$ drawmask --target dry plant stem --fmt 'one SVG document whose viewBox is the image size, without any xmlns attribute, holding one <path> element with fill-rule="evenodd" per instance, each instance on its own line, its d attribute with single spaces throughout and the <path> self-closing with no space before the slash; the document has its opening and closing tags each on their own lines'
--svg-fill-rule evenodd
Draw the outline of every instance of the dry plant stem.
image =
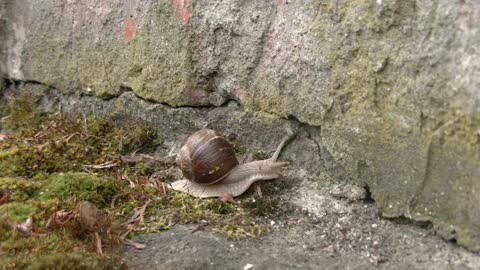
<svg viewBox="0 0 480 270">
<path fill-rule="evenodd" d="M 135 247 L 137 249 L 143 249 L 147 246 L 146 245 L 139 243 L 136 242 L 132 240 L 128 239 L 123 239 L 121 240 L 123 244 Z"/>
<path fill-rule="evenodd" d="M 108 161 L 106 162 L 101 164 L 95 165 L 84 165 L 82 166 L 86 169 L 106 169 L 114 167 L 118 165 L 117 162 L 112 161 Z"/>
<path fill-rule="evenodd" d="M 270 180 L 279 178 L 281 176 L 280 169 L 288 162 L 277 162 L 278 156 L 288 140 L 294 137 L 291 135 L 283 138 L 272 157 L 272 158 L 265 160 L 260 160 L 238 165 L 232 169 L 228 175 L 222 181 L 209 185 L 203 185 L 191 182 L 186 179 L 180 180 L 172 183 L 172 189 L 190 194 L 195 197 L 203 198 L 214 197 L 221 197 L 224 193 L 230 193 L 234 198 L 242 194 L 254 183 L 261 180 Z"/>
<path fill-rule="evenodd" d="M 263 198 L 262 189 L 261 191 L 261 186 L 257 183 L 253 184 L 255 185 L 255 189 L 256 193 L 259 198 Z"/>
<path fill-rule="evenodd" d="M 101 238 L 98 232 L 96 232 L 94 233 L 95 239 L 97 253 L 100 255 L 103 255 L 102 247 L 102 243 Z"/>
<path fill-rule="evenodd" d="M 116 200 L 121 197 L 128 195 L 130 192 L 128 191 L 126 192 L 114 195 L 112 198 L 111 204 L 110 207 L 113 208 L 114 208 Z"/>
</svg>

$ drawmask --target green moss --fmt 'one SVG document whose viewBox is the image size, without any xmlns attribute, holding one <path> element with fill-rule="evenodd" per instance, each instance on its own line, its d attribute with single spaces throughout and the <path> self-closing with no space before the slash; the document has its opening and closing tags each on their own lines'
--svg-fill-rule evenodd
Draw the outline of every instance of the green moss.
<svg viewBox="0 0 480 270">
<path fill-rule="evenodd" d="M 79 201 L 89 201 L 101 208 L 108 208 L 113 220 L 118 224 L 131 218 L 146 201 L 151 201 L 146 209 L 144 222 L 138 225 L 140 230 L 130 233 L 129 237 L 137 234 L 150 233 L 166 230 L 177 224 L 201 224 L 214 231 L 233 239 L 239 239 L 245 237 L 257 237 L 268 231 L 268 226 L 257 221 L 256 217 L 267 212 L 270 206 L 259 207 L 260 199 L 255 206 L 244 202 L 240 205 L 223 203 L 218 199 L 198 199 L 182 193 L 170 191 L 164 193 L 162 189 L 154 187 L 157 181 L 168 182 L 176 180 L 169 167 L 173 165 L 147 158 L 123 162 L 121 156 L 153 151 L 158 143 L 155 139 L 155 134 L 146 125 L 124 121 L 120 124 L 111 123 L 90 117 L 85 121 L 61 116 L 51 118 L 36 128 L 25 128 L 10 139 L 0 142 L 0 188 L 10 193 L 10 200 L 0 207 L 0 249 L 4 256 L 0 256 L 0 263 L 10 268 L 35 269 L 55 268 L 84 269 L 106 268 L 116 264 L 105 260 L 114 256 L 109 251 L 104 259 L 96 255 L 92 237 L 79 221 L 77 209 Z M 35 230 L 39 230 L 45 237 L 14 235 L 12 228 L 12 224 L 24 222 L 29 217 L 33 217 Z M 47 227 L 47 222 L 52 215 L 60 210 L 73 212 L 73 218 L 69 223 Z M 101 164 L 107 161 L 117 163 L 112 168 L 98 169 L 82 165 Z M 108 245 L 108 235 L 102 234 Z M 131 187 L 127 179 L 131 180 L 135 187 Z M 86 169 L 93 173 L 79 172 Z M 79 259 L 89 263 L 82 264 Z"/>
<path fill-rule="evenodd" d="M 116 193 L 113 183 L 114 180 L 110 178 L 98 177 L 84 173 L 64 173 L 60 174 L 55 174 L 51 175 L 43 181 L 42 187 L 39 193 L 40 200 L 57 198 L 62 200 L 73 199 L 77 201 L 89 201 L 101 206 L 108 204 Z"/>
<path fill-rule="evenodd" d="M 38 210 L 36 207 L 27 202 L 11 202 L 13 203 L 9 203 L 1 205 L 0 206 L 0 216 L 1 216 L 8 219 L 9 220 L 19 223 L 26 221 L 28 218 L 33 216 Z"/>
<path fill-rule="evenodd" d="M 152 221 L 150 228 L 160 230 L 164 230 L 170 228 L 173 224 L 204 223 L 214 231 L 233 239 L 238 239 L 246 237 L 258 237 L 268 231 L 268 226 L 256 223 L 249 209 L 243 205 L 227 204 L 222 202 L 218 199 L 198 199 L 182 193 L 172 192 L 160 197 L 153 202 L 148 214 L 159 218 Z"/>
<path fill-rule="evenodd" d="M 288 101 L 285 96 L 280 93 L 278 87 L 272 87 L 272 81 L 263 81 L 255 88 L 251 88 L 247 93 L 247 97 L 245 106 L 252 109 L 257 110 L 264 112 L 273 114 L 284 118 L 288 118 L 288 113 L 287 108 L 289 108 Z"/>
<path fill-rule="evenodd" d="M 18 129 L 35 127 L 39 125 L 42 119 L 40 113 L 34 109 L 34 100 L 27 96 L 21 96 L 12 99 L 6 107 L 6 112 L 1 112 L 6 115 L 3 126 L 7 129 L 18 130 Z"/>
<path fill-rule="evenodd" d="M 18 148 L 13 146 L 11 147 L 2 147 L 5 148 L 3 151 L 0 151 L 0 163 L 2 159 L 3 160 L 4 160 L 18 153 Z"/>
<path fill-rule="evenodd" d="M 259 152 L 254 152 L 252 156 L 254 160 L 263 160 L 268 159 L 272 156 L 270 154 L 263 152 L 257 151 Z"/>
<path fill-rule="evenodd" d="M 28 198 L 39 188 L 39 184 L 31 181 L 19 178 L 0 177 L 0 189 L 5 190 L 10 193 L 10 200 L 24 200 Z"/>
<path fill-rule="evenodd" d="M 72 270 L 107 269 L 117 269 L 112 266 L 112 262 L 107 259 L 102 259 L 90 260 L 81 255 L 70 253 L 64 254 L 58 253 L 60 254 L 47 255 L 36 259 L 33 264 L 28 266 L 25 270 L 34 270 L 53 269 L 51 270 L 59 269 L 57 270 L 66 269 Z"/>
<path fill-rule="evenodd" d="M 121 153 L 125 154 L 140 150 L 143 152 L 150 152 L 154 151 L 159 142 L 156 141 L 157 137 L 156 132 L 152 128 L 147 125 L 143 123 L 139 122 L 134 123 L 128 120 L 127 123 L 122 125 L 119 132 L 129 136 L 123 136 L 122 140 L 120 143 L 121 149 Z"/>
<path fill-rule="evenodd" d="M 23 131 L 19 137 L 0 143 L 0 176 L 23 176 L 30 177 L 40 172 L 45 173 L 76 171 L 81 171 L 83 165 L 99 164 L 109 161 L 119 161 L 119 155 L 144 148 L 151 149 L 154 145 L 155 133 L 141 124 L 116 127 L 106 121 L 97 120 L 91 116 L 85 123 L 79 119 L 72 119 L 61 116 L 57 116 L 37 128 L 31 128 Z"/>
<path fill-rule="evenodd" d="M 51 233 L 44 236 L 39 236 L 23 237 L 19 235 L 16 237 L 11 236 L 7 238 L 3 237 L 0 248 L 8 256 L 0 256 L 0 265 L 4 265 L 4 269 L 108 269 L 113 268 L 114 262 L 107 257 L 101 257 L 88 251 L 92 248 L 71 237 L 69 233 L 62 232 L 54 234 Z"/>
</svg>

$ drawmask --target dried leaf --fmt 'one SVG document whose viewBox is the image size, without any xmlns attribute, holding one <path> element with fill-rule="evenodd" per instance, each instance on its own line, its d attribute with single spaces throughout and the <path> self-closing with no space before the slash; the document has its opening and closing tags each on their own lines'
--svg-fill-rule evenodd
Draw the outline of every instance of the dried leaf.
<svg viewBox="0 0 480 270">
<path fill-rule="evenodd" d="M 125 224 L 117 224 L 115 223 L 111 225 L 108 230 L 107 233 L 110 238 L 118 243 L 119 242 L 127 236 L 130 231 L 127 227 L 127 225 Z"/>
<path fill-rule="evenodd" d="M 287 219 L 286 223 L 288 224 L 286 225 L 297 225 L 298 223 L 298 221 L 294 219 Z"/>
<path fill-rule="evenodd" d="M 73 215 L 72 211 L 60 210 L 51 215 L 48 220 L 46 226 L 47 228 L 55 224 L 56 225 L 63 225 L 67 223 L 72 220 L 73 216 Z"/>
<path fill-rule="evenodd" d="M 10 138 L 10 136 L 6 134 L 2 133 L 0 133 L 0 142 L 6 140 Z"/>
<path fill-rule="evenodd" d="M 126 222 L 125 223 L 130 231 L 133 231 L 140 222 L 141 224 L 144 220 L 145 212 L 147 207 L 150 202 L 150 200 L 148 200 L 143 206 L 135 208 L 134 211 L 134 213 L 130 219 Z"/>
<path fill-rule="evenodd" d="M 10 196 L 8 191 L 6 190 L 0 189 L 0 205 L 4 204 L 4 203 L 8 202 Z"/>
<path fill-rule="evenodd" d="M 150 201 L 148 201 L 142 206 L 134 209 L 134 213 L 131 218 L 127 221 L 121 224 L 112 224 L 107 232 L 111 239 L 118 241 L 126 245 L 133 246 L 138 249 L 144 249 L 145 245 L 136 242 L 132 240 L 126 239 L 126 235 L 135 229 L 138 224 L 144 221 L 145 213 L 147 207 Z"/>
<path fill-rule="evenodd" d="M 30 235 L 32 234 L 33 224 L 33 219 L 30 217 L 24 222 L 20 224 L 17 224 L 13 226 L 14 231 L 19 232 L 25 235 Z"/>
</svg>

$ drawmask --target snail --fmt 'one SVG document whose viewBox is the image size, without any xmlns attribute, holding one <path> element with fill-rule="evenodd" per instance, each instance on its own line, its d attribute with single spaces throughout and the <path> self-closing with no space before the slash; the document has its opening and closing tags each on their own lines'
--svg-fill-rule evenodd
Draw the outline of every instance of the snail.
<svg viewBox="0 0 480 270">
<path fill-rule="evenodd" d="M 214 197 L 221 197 L 226 194 L 230 194 L 234 197 L 241 195 L 256 181 L 277 179 L 281 176 L 280 169 L 288 162 L 278 162 L 277 159 L 286 142 L 294 136 L 288 136 L 284 137 L 271 158 L 264 160 L 259 160 L 241 164 L 237 160 L 233 147 L 219 132 L 209 129 L 202 129 L 192 134 L 186 141 L 179 151 L 176 162 L 186 179 L 179 180 L 171 184 L 172 189 L 190 194 L 195 197 L 203 198 Z"/>
</svg>

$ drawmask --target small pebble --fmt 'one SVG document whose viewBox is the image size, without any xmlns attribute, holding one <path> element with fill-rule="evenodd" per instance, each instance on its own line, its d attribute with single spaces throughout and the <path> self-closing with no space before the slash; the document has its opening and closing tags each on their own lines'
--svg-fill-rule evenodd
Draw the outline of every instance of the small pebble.
<svg viewBox="0 0 480 270">
<path fill-rule="evenodd" d="M 372 224 L 371 227 L 373 228 L 377 228 L 379 226 L 376 224 Z"/>
<path fill-rule="evenodd" d="M 272 226 L 275 225 L 275 221 L 272 220 L 270 223 Z"/>
<path fill-rule="evenodd" d="M 246 264 L 243 269 L 244 270 L 248 270 L 253 268 L 254 266 L 251 264 Z"/>
</svg>

